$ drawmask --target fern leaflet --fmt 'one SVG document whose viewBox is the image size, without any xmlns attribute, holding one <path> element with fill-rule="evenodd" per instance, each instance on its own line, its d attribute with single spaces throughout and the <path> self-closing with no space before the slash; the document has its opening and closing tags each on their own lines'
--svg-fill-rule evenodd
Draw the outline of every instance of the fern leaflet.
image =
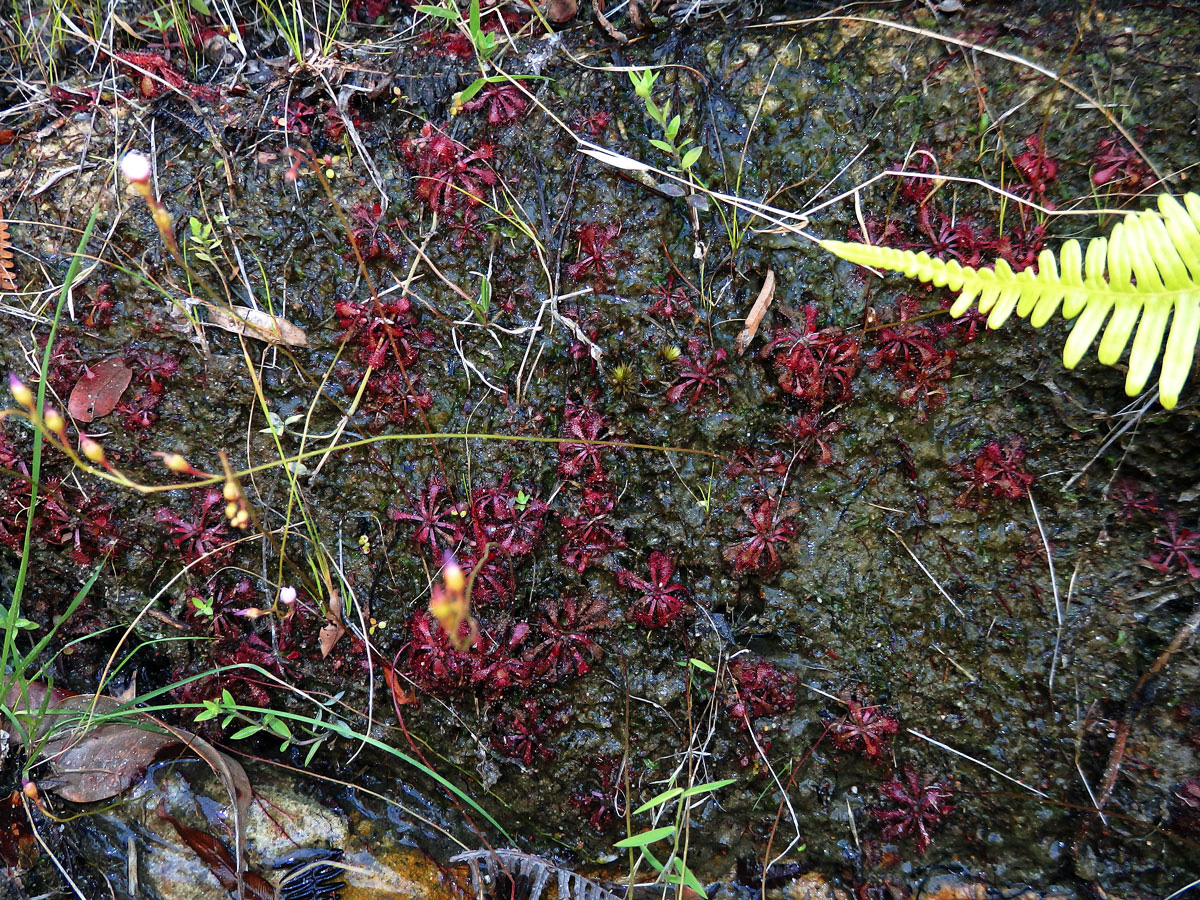
<svg viewBox="0 0 1200 900">
<path fill-rule="evenodd" d="M 16 282 L 11 239 L 9 235 L 8 223 L 3 216 L 3 210 L 0 208 L 0 292 L 18 292 L 18 286 Z"/>
<path fill-rule="evenodd" d="M 872 245 L 823 240 L 820 246 L 851 262 L 896 272 L 961 293 L 950 310 L 954 317 L 962 316 L 976 301 L 990 328 L 999 328 L 1014 311 L 1040 329 L 1060 308 L 1065 319 L 1077 319 L 1064 346 L 1063 360 L 1068 369 L 1076 366 L 1108 319 L 1097 353 L 1101 364 L 1115 365 L 1133 336 L 1125 388 L 1130 397 L 1142 392 L 1161 353 L 1163 357 L 1159 384 L 1162 406 L 1173 409 L 1191 370 L 1200 328 L 1200 195 L 1188 192 L 1181 203 L 1165 193 L 1158 198 L 1158 209 L 1131 214 L 1114 227 L 1108 238 L 1091 239 L 1084 254 L 1078 240 L 1065 241 L 1058 260 L 1048 248 L 1039 255 L 1037 269 L 1015 273 L 1003 259 L 990 268 L 979 269 L 917 253 Z"/>
<path fill-rule="evenodd" d="M 486 895 L 519 898 L 523 900 L 549 900 L 550 894 L 544 892 L 552 878 L 556 882 L 557 900 L 622 900 L 621 896 L 599 883 L 560 866 L 550 860 L 509 849 L 470 851 L 456 855 L 449 860 L 453 864 L 467 863 L 470 871 L 470 882 L 478 900 L 482 900 Z"/>
</svg>

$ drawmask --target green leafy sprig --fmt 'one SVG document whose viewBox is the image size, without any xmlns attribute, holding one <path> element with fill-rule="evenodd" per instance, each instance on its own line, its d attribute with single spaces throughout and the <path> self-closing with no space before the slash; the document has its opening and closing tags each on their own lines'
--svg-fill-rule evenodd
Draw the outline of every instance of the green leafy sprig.
<svg viewBox="0 0 1200 900">
<path fill-rule="evenodd" d="M 1130 397 L 1142 392 L 1160 355 L 1162 360 L 1159 382 L 1160 401 L 1166 409 L 1174 408 L 1191 371 L 1200 329 L 1200 194 L 1187 193 L 1182 203 L 1166 193 L 1158 197 L 1158 209 L 1130 214 L 1115 226 L 1109 236 L 1092 239 L 1084 253 L 1078 240 L 1066 240 L 1057 259 L 1049 248 L 1040 254 L 1037 268 L 1016 272 L 1002 259 L 991 268 L 976 268 L 914 252 L 873 245 L 821 240 L 821 247 L 853 263 L 896 272 L 961 293 L 949 311 L 957 318 L 977 303 L 990 328 L 1000 328 L 1014 311 L 1040 329 L 1060 308 L 1064 319 L 1077 319 L 1062 350 L 1065 367 L 1075 368 L 1107 320 L 1097 353 L 1100 363 L 1116 366 L 1132 338 L 1125 389 Z"/>
<path fill-rule="evenodd" d="M 632 71 L 628 73 L 637 96 L 642 99 L 647 113 L 662 129 L 663 139 L 650 138 L 651 145 L 671 155 L 675 162 L 677 171 L 688 174 L 701 157 L 703 152 L 703 146 L 688 146 L 693 142 L 689 136 L 679 140 L 682 119 L 680 114 L 670 115 L 671 104 L 669 99 L 660 104 L 653 99 L 653 87 L 660 73 L 653 70 L 645 71 Z"/>
</svg>

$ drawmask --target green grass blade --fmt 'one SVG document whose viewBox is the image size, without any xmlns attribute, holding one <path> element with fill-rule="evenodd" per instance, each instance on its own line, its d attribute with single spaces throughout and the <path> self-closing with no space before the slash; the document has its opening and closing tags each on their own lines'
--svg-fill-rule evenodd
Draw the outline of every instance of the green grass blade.
<svg viewBox="0 0 1200 900">
<path fill-rule="evenodd" d="M 683 788 L 675 787 L 661 793 L 650 799 L 634 810 L 633 815 L 637 815 L 669 801 L 679 796 L 683 793 Z"/>
<path fill-rule="evenodd" d="M 665 826 L 634 835 L 617 842 L 614 846 L 621 849 L 637 847 L 642 847 L 674 835 L 676 830 L 675 826 Z"/>
<path fill-rule="evenodd" d="M 40 428 L 35 430 L 30 469 L 31 492 L 20 562 L 4 627 L 3 647 L 0 651 L 0 673 L 7 673 L 10 660 L 14 660 L 15 642 L 24 587 L 28 576 L 39 482 L 43 436 Z M 41 362 L 41 370 L 36 399 L 37 409 L 43 411 L 53 347 L 60 319 L 72 286 L 79 273 L 80 265 L 99 214 L 98 208 L 93 208 L 90 218 L 70 263 L 57 303 Z M 6 695 L 11 682 L 8 676 L 0 674 L 0 698 Z M 23 673 L 15 670 L 12 677 L 19 681 Z"/>
</svg>

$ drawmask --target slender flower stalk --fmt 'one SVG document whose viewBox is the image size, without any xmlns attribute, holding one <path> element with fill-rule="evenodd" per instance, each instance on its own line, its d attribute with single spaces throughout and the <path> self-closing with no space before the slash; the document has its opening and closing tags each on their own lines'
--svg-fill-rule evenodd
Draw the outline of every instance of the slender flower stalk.
<svg viewBox="0 0 1200 900">
<path fill-rule="evenodd" d="M 162 239 L 168 250 L 176 259 L 182 261 L 180 251 L 174 235 L 172 216 L 155 194 L 151 181 L 152 168 L 149 158 L 137 151 L 128 151 L 121 160 L 121 171 L 137 193 L 141 195 L 145 200 Z"/>
</svg>

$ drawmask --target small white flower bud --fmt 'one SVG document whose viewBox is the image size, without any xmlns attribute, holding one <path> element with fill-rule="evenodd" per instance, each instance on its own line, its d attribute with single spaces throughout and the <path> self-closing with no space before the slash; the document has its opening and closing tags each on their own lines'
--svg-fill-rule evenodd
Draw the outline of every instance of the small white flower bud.
<svg viewBox="0 0 1200 900">
<path fill-rule="evenodd" d="M 125 178 L 132 182 L 148 182 L 151 175 L 151 163 L 148 157 L 137 151 L 130 151 L 123 156 L 121 162 L 121 171 Z"/>
</svg>

